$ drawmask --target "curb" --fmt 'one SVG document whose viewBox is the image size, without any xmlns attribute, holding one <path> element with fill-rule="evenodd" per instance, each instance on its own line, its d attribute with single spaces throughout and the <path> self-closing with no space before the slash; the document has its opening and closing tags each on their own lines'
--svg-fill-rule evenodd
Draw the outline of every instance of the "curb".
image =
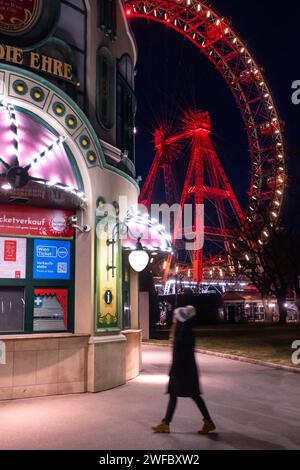
<svg viewBox="0 0 300 470">
<path fill-rule="evenodd" d="M 293 373 L 300 373 L 300 367 L 298 368 L 261 360 L 251 358 L 227 353 L 222 353 L 217 351 L 207 350 L 199 348 L 195 348 L 195 352 L 197 352 L 202 354 L 214 356 L 232 360 L 249 363 L 251 364 L 264 366 L 267 367 L 279 370 L 282 370 Z M 144 342 L 141 344 L 147 345 L 163 347 L 167 347 L 171 348 L 171 345 L 167 344 L 161 344 L 148 342 Z"/>
</svg>

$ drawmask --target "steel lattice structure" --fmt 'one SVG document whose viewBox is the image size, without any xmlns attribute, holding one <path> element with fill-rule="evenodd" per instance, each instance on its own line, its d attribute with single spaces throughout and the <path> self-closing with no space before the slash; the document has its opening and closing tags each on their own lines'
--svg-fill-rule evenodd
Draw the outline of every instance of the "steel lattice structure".
<svg viewBox="0 0 300 470">
<path fill-rule="evenodd" d="M 174 161 L 180 157 L 180 152 L 181 148 L 178 140 L 166 141 L 166 137 L 171 133 L 171 128 L 167 123 L 163 123 L 154 133 L 154 141 L 156 152 L 156 154 L 150 170 L 142 189 L 139 199 L 139 203 L 144 205 L 149 209 L 153 200 L 153 195 L 155 188 L 155 184 L 159 177 L 160 172 L 162 171 L 164 182 L 166 202 L 171 205 L 179 200 L 179 197 L 173 165 Z"/>
<path fill-rule="evenodd" d="M 196 208 L 204 205 L 205 201 L 209 201 L 214 205 L 218 222 L 217 226 L 204 226 L 204 235 L 206 240 L 221 240 L 226 245 L 229 239 L 233 239 L 237 232 L 230 227 L 242 226 L 244 219 L 244 215 L 219 159 L 210 137 L 211 131 L 211 120 L 208 112 L 193 112 L 189 111 L 183 118 L 180 132 L 174 135 L 164 134 L 162 129 L 157 130 L 154 135 L 160 137 L 155 139 L 156 149 L 156 155 L 140 198 L 140 203 L 151 203 L 153 190 L 158 174 L 159 164 L 164 167 L 168 161 L 169 171 L 172 163 L 171 157 L 180 146 L 180 142 L 188 141 L 190 145 L 189 163 L 180 199 L 181 212 L 175 221 L 173 233 L 173 245 L 178 247 L 178 242 L 184 238 L 181 215 L 184 211 L 185 205 L 192 202 L 196 214 Z M 199 247 L 193 251 L 193 279 L 200 283 L 203 279 L 203 249 Z M 165 281 L 169 274 L 172 257 L 169 256 L 165 269 Z M 202 228 L 196 225 L 196 215 L 193 225 L 188 231 L 194 234 Z M 168 192 L 168 186 L 173 181 L 170 177 L 166 187 L 166 196 Z M 169 126 L 164 127 L 169 130 Z M 179 201 L 178 197 L 175 202 Z"/>
<path fill-rule="evenodd" d="M 244 121 L 248 137 L 252 166 L 248 208 L 245 215 L 246 220 L 254 224 L 258 231 L 258 241 L 263 244 L 270 236 L 270 227 L 275 226 L 279 218 L 284 196 L 286 180 L 285 165 L 285 151 L 281 123 L 272 96 L 261 69 L 256 63 L 248 48 L 235 32 L 227 19 L 223 18 L 204 1 L 192 0 L 128 0 L 124 2 L 125 13 L 128 18 L 141 18 L 155 21 L 166 25 L 175 30 L 189 40 L 210 60 L 229 86 L 237 103 Z M 261 211 L 268 212 L 269 222 L 262 221 Z"/>
</svg>

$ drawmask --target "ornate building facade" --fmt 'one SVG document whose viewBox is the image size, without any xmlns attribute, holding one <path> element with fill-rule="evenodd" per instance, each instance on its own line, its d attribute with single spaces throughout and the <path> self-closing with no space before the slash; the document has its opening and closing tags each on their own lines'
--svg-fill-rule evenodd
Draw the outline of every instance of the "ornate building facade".
<svg viewBox="0 0 300 470">
<path fill-rule="evenodd" d="M 136 103 L 134 92 L 134 71 L 136 60 L 136 47 L 126 21 L 120 0 L 34 0 L 10 1 L 0 0 L 0 308 L 0 340 L 2 355 L 0 367 L 0 399 L 7 399 L 89 391 L 95 392 L 118 386 L 139 374 L 141 360 L 141 333 L 139 326 L 137 274 L 131 269 L 121 245 L 109 238 L 102 240 L 97 235 L 97 228 L 102 219 L 102 209 L 106 203 L 117 205 L 120 196 L 126 197 L 129 206 L 137 203 L 139 189 L 135 179 L 134 118 Z"/>
</svg>

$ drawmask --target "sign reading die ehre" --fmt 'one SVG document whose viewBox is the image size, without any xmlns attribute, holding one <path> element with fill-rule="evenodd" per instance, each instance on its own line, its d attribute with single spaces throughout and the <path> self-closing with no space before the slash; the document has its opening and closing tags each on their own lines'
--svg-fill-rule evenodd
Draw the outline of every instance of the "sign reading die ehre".
<svg viewBox="0 0 300 470">
<path fill-rule="evenodd" d="M 54 58 L 33 51 L 27 52 L 20 48 L 11 46 L 10 45 L 0 44 L 0 62 L 4 62 L 27 67 L 33 70 L 37 70 L 44 73 L 56 76 L 65 80 L 72 81 L 73 79 L 73 74 L 72 65 Z"/>
</svg>

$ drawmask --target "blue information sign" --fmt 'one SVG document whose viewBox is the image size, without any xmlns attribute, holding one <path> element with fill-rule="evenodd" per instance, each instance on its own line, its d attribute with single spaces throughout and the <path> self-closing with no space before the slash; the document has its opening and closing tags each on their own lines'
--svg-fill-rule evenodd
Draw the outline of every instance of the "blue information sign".
<svg viewBox="0 0 300 470">
<path fill-rule="evenodd" d="M 36 239 L 34 242 L 34 252 L 33 275 L 34 279 L 61 279 L 66 280 L 70 279 L 70 255 L 71 245 L 69 241 L 43 240 Z"/>
</svg>

